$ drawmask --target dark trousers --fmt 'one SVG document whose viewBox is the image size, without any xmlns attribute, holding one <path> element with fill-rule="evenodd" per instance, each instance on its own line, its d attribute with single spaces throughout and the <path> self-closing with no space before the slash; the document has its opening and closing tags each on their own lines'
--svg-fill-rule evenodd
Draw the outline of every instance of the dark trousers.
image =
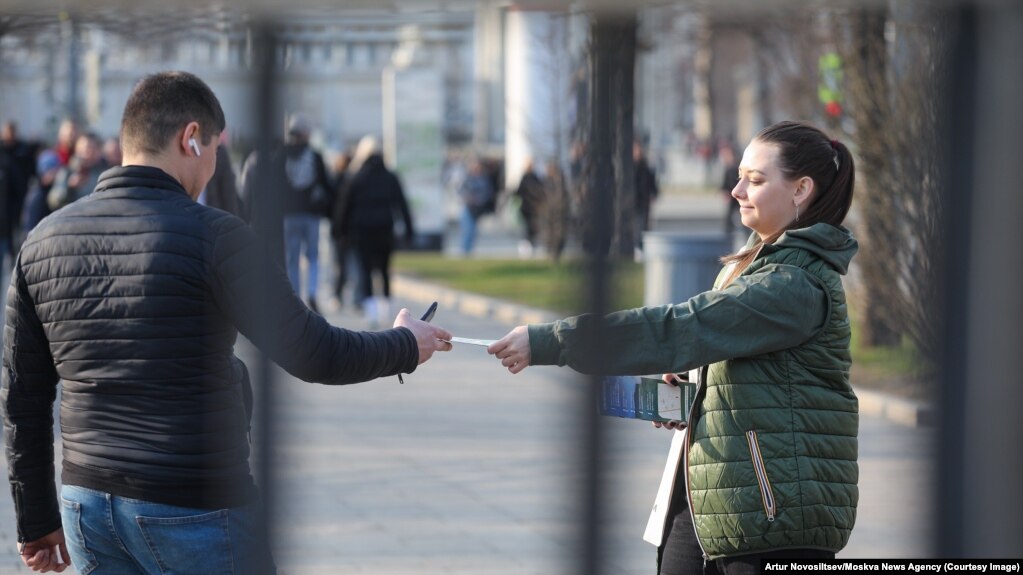
<svg viewBox="0 0 1023 575">
<path fill-rule="evenodd" d="M 373 272 L 378 271 L 382 277 L 382 296 L 390 298 L 389 273 L 390 260 L 394 247 L 394 240 L 393 235 L 382 235 L 374 237 L 370 236 L 358 238 L 356 242 L 356 249 L 359 259 L 362 273 L 360 279 L 360 288 L 361 296 L 365 298 L 373 297 Z"/>
<path fill-rule="evenodd" d="M 834 559 L 835 553 L 812 549 L 792 549 L 724 558 L 704 563 L 702 551 L 696 536 L 691 514 L 684 497 L 675 497 L 682 500 L 678 506 L 674 500 L 672 506 L 673 515 L 669 517 L 663 544 L 658 549 L 658 575 L 759 575 L 761 571 L 761 560 L 766 559 Z"/>
</svg>

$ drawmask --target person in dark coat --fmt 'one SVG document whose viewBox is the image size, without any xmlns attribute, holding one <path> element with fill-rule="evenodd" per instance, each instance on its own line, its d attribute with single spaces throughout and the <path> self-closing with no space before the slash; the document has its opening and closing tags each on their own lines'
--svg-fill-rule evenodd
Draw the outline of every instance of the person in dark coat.
<svg viewBox="0 0 1023 575">
<path fill-rule="evenodd" d="M 739 158 L 735 151 L 735 147 L 730 143 L 724 143 L 719 150 L 719 157 L 722 168 L 722 179 L 719 187 L 723 200 L 727 206 L 724 219 L 724 230 L 730 241 L 736 244 L 744 242 L 750 230 L 741 224 L 740 208 L 739 203 L 732 197 L 731 192 L 739 182 Z"/>
<path fill-rule="evenodd" d="M 215 170 L 219 134 L 226 123 L 217 98 L 202 80 L 185 72 L 167 72 L 144 77 L 128 98 L 122 122 L 124 165 L 104 172 L 94 192 L 47 217 L 30 233 L 17 259 L 7 305 L 0 400 L 21 560 L 34 571 L 65 570 L 70 559 L 78 573 L 92 572 L 100 556 L 106 571 L 158 573 L 172 571 L 184 573 L 275 573 L 268 538 L 261 526 L 259 496 L 248 462 L 251 407 L 247 368 L 232 350 L 240 332 L 289 373 L 305 381 L 341 385 L 412 371 L 437 351 L 450 349 L 450 332 L 399 312 L 392 330 L 355 332 L 335 327 L 303 305 L 281 267 L 261 253 L 251 228 L 236 216 L 195 202 Z M 54 479 L 53 401 L 61 384 L 62 484 L 59 494 Z"/>
<path fill-rule="evenodd" d="M 212 178 L 208 183 L 201 199 L 205 204 L 228 212 L 239 217 L 243 217 L 243 211 L 241 207 L 235 173 L 226 144 L 226 139 L 222 133 L 221 140 L 221 145 L 217 148 L 216 169 Z"/>
<path fill-rule="evenodd" d="M 10 158 L 5 150 L 0 149 L 0 266 L 0 272 L 5 276 L 7 268 L 6 261 L 11 252 L 12 240 L 12 219 L 9 215 L 9 206 L 12 202 L 11 198 L 18 184 L 18 170 L 14 161 Z"/>
<path fill-rule="evenodd" d="M 10 165 L 8 177 L 8 183 L 7 201 L 4 208 L 6 219 L 1 225 L 5 226 L 7 231 L 5 235 L 12 250 L 16 251 L 20 238 L 20 215 L 30 186 L 36 177 L 36 154 L 39 146 L 21 140 L 18 136 L 16 124 L 12 121 L 6 121 L 0 131 L 0 154 L 5 154 Z"/>
<path fill-rule="evenodd" d="M 35 227 L 40 221 L 51 213 L 47 200 L 48 193 L 52 187 L 61 168 L 59 157 L 55 151 L 51 149 L 41 151 L 37 159 L 36 171 L 37 175 L 30 184 L 20 215 L 22 235 L 21 239 Z"/>
<path fill-rule="evenodd" d="M 345 198 L 340 217 L 342 223 L 340 232 L 348 237 L 351 245 L 357 253 L 361 268 L 360 293 L 363 297 L 363 310 L 371 323 L 376 323 L 380 317 L 389 314 L 390 296 L 390 259 L 395 247 L 394 231 L 396 213 L 402 219 L 406 242 L 410 244 L 414 236 L 412 216 L 399 178 L 385 166 L 378 142 L 373 136 L 366 136 L 359 142 L 352 164 L 355 172 Z M 382 298 L 374 298 L 373 273 L 379 273 L 382 280 Z"/>
<path fill-rule="evenodd" d="M 642 249 L 642 234 L 650 229 L 650 214 L 652 206 L 659 193 L 656 175 L 647 158 L 641 142 L 635 140 L 633 149 L 636 200 L 635 204 L 636 222 L 635 228 L 636 236 L 636 246 Z"/>
<path fill-rule="evenodd" d="M 520 244 L 519 252 L 521 256 L 528 257 L 532 254 L 536 246 L 539 233 L 541 216 L 545 194 L 544 185 L 535 172 L 535 167 L 532 157 L 526 161 L 523 174 L 515 193 L 520 201 L 519 210 L 524 222 L 524 243 Z"/>
</svg>

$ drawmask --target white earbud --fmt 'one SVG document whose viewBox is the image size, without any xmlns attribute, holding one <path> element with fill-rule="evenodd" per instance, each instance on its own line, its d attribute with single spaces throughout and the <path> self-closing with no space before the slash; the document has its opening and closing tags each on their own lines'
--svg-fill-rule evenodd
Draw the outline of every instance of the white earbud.
<svg viewBox="0 0 1023 575">
<path fill-rule="evenodd" d="M 190 138 L 189 140 L 189 144 L 192 149 L 197 157 L 202 155 L 201 154 L 200 149 L 194 138 Z"/>
</svg>

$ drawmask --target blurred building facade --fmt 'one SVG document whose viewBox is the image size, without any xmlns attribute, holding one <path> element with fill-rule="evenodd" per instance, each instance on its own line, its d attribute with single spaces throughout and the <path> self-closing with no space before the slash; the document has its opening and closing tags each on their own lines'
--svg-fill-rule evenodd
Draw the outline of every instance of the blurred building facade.
<svg viewBox="0 0 1023 575">
<path fill-rule="evenodd" d="M 517 182 L 525 158 L 554 159 L 565 165 L 586 100 L 588 16 L 571 10 L 550 12 L 499 0 L 431 5 L 394 3 L 381 8 L 294 10 L 278 22 L 277 61 L 281 70 L 281 113 L 301 109 L 315 121 L 314 143 L 329 151 L 351 146 L 364 134 L 384 135 L 387 112 L 384 77 L 414 57 L 417 68 L 436 76 L 422 89 L 442 91 L 433 100 L 441 103 L 443 145 L 469 147 L 504 159 L 506 182 Z M 233 139 L 243 151 L 252 137 L 253 21 L 245 14 L 212 8 L 169 28 L 166 19 L 127 13 L 85 13 L 77 17 L 32 17 L 23 28 L 0 30 L 0 119 L 16 119 L 24 136 L 51 141 L 61 118 L 76 116 L 85 127 L 106 136 L 116 134 L 123 105 L 132 85 L 145 73 L 167 69 L 185 69 L 205 78 L 222 100 Z M 763 25 L 746 27 L 732 18 L 724 21 L 681 4 L 640 8 L 636 70 L 636 134 L 646 142 L 665 184 L 710 183 L 710 159 L 722 139 L 743 143 L 760 127 L 783 116 L 805 117 L 798 99 L 784 94 L 792 76 L 808 74 L 791 46 L 774 46 Z M 817 83 L 810 73 L 810 92 Z"/>
<path fill-rule="evenodd" d="M 222 22 L 204 21 L 179 31 L 134 26 L 128 17 L 112 19 L 85 13 L 78 22 L 69 18 L 52 27 L 39 23 L 26 33 L 5 35 L 0 41 L 3 58 L 0 73 L 4 88 L 0 98 L 0 117 L 17 120 L 24 135 L 51 139 L 61 118 L 74 116 L 87 128 L 103 134 L 116 134 L 129 91 L 142 75 L 158 70 L 179 69 L 190 71 L 205 79 L 221 99 L 232 135 L 243 142 L 252 137 L 253 29 L 247 19 L 226 16 Z M 466 140 L 471 132 L 473 11 L 395 13 L 388 10 L 320 11 L 290 15 L 280 23 L 276 59 L 280 67 L 282 113 L 300 109 L 313 118 L 320 146 L 336 149 L 356 143 L 363 134 L 381 135 L 383 120 L 382 74 L 397 54 L 414 42 L 418 55 L 441 79 L 445 135 L 452 140 Z"/>
</svg>

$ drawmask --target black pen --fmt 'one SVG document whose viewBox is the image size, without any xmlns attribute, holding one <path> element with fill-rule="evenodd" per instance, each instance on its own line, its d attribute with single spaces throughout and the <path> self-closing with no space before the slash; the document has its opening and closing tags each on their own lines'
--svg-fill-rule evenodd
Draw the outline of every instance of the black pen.
<svg viewBox="0 0 1023 575">
<path fill-rule="evenodd" d="M 426 311 L 421 318 L 421 321 L 430 322 L 435 314 L 438 306 L 438 302 L 434 301 L 429 307 Z M 401 372 L 398 375 L 400 385 L 404 383 L 403 378 Z"/>
<path fill-rule="evenodd" d="M 431 321 L 438 307 L 438 302 L 435 301 L 430 305 L 428 309 L 421 318 L 421 321 L 427 322 Z"/>
</svg>

